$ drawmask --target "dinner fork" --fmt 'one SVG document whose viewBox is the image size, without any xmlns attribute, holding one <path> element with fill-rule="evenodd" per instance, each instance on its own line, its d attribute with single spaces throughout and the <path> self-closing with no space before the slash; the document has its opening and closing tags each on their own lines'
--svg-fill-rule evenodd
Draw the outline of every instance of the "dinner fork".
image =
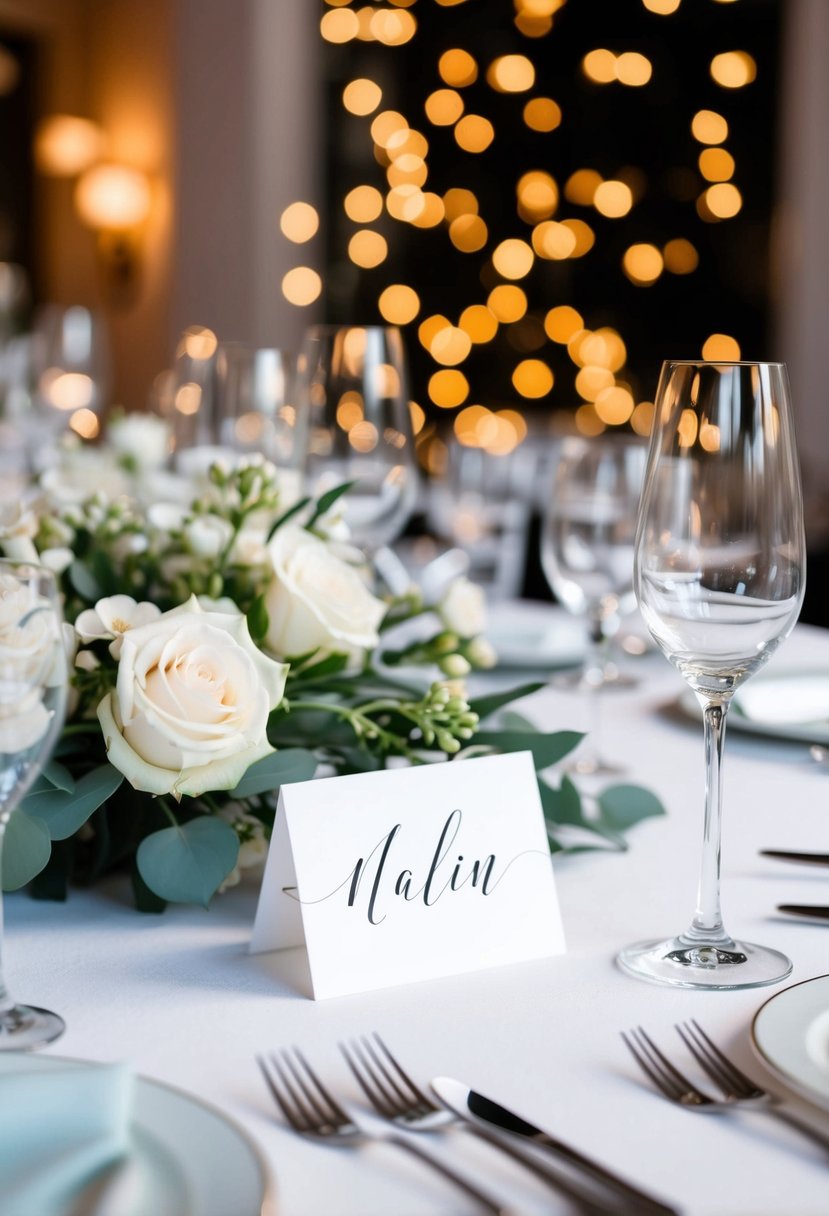
<svg viewBox="0 0 829 1216">
<path fill-rule="evenodd" d="M 594 1192 L 589 1193 L 572 1184 L 555 1168 L 510 1141 L 509 1133 L 498 1134 L 476 1123 L 466 1123 L 451 1111 L 436 1104 L 416 1083 L 392 1053 L 378 1033 L 338 1044 L 346 1062 L 368 1100 L 381 1117 L 410 1131 L 432 1132 L 461 1127 L 471 1131 L 537 1174 L 572 1201 L 583 1212 L 608 1212 L 606 1205 L 597 1206 Z M 665 1215 L 673 1211 L 561 1141 L 550 1141 L 545 1146 L 553 1150 L 566 1165 L 601 1185 L 625 1204 L 628 1211 Z"/>
<path fill-rule="evenodd" d="M 494 1216 L 514 1216 L 513 1212 L 499 1198 L 447 1164 L 441 1157 L 406 1135 L 369 1120 L 334 1097 L 298 1049 L 255 1057 L 270 1092 L 287 1122 L 293 1130 L 310 1139 L 333 1145 L 359 1146 L 374 1141 L 384 1141 L 404 1149 L 426 1163 L 469 1195 Z"/>
<path fill-rule="evenodd" d="M 808 1137 L 829 1152 L 829 1138 L 779 1105 L 779 1098 L 761 1087 L 737 1067 L 710 1038 L 694 1019 L 674 1027 L 702 1069 L 726 1096 L 719 1098 L 712 1097 L 697 1086 L 667 1058 L 641 1026 L 621 1036 L 642 1070 L 661 1093 L 672 1101 L 688 1109 L 705 1113 L 721 1113 L 741 1109 L 759 1109 L 778 1118 Z"/>
</svg>

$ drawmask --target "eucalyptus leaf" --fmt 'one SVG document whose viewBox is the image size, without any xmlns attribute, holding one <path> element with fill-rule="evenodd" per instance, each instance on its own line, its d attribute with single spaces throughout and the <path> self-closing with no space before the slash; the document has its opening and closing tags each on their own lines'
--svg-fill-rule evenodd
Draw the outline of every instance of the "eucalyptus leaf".
<svg viewBox="0 0 829 1216">
<path fill-rule="evenodd" d="M 22 808 L 18 808 L 11 816 L 5 830 L 2 853 L 2 888 L 7 891 L 15 890 L 25 885 L 47 865 L 51 854 L 51 840 L 48 830 L 44 824 L 28 815 Z"/>
<path fill-rule="evenodd" d="M 54 789 L 31 793 L 25 798 L 22 805 L 27 814 L 42 823 L 54 840 L 66 839 L 79 829 L 99 806 L 115 793 L 124 780 L 123 774 L 108 763 L 91 770 L 78 780 L 73 791 Z"/>
<path fill-rule="evenodd" d="M 270 755 L 250 766 L 235 789 L 231 791 L 230 797 L 241 800 L 255 795 L 272 792 L 283 784 L 310 780 L 314 775 L 318 762 L 313 753 L 305 749 L 287 748 Z"/>
<path fill-rule="evenodd" d="M 53 759 L 46 763 L 43 769 L 43 774 L 52 786 L 67 793 L 73 792 L 75 788 L 76 782 L 69 770 L 63 765 Z"/>
<path fill-rule="evenodd" d="M 665 814 L 665 809 L 658 797 L 647 789 L 636 785 L 620 784 L 606 788 L 598 797 L 598 803 L 601 816 L 601 825 L 618 832 L 628 829 L 644 819 Z"/>
<path fill-rule="evenodd" d="M 538 783 L 545 820 L 553 824 L 583 825 L 584 821 L 581 797 L 577 788 L 568 776 L 564 775 L 558 788 L 552 787 L 546 782 L 539 779 Z"/>
<path fill-rule="evenodd" d="M 68 575 L 71 585 L 81 598 L 93 604 L 103 597 L 105 593 L 99 582 L 87 565 L 76 558 L 69 567 Z"/>
<path fill-rule="evenodd" d="M 482 722 L 504 706 L 514 701 L 529 695 L 545 687 L 543 680 L 518 686 L 506 691 L 476 698 L 470 701 L 470 709 L 478 715 Z"/>
<path fill-rule="evenodd" d="M 543 769 L 556 763 L 573 750 L 583 738 L 582 732 L 564 731 L 548 733 L 520 730 L 480 730 L 475 733 L 474 744 L 492 747 L 501 752 L 531 751 L 536 769 Z"/>
<path fill-rule="evenodd" d="M 147 836 L 138 847 L 136 861 L 141 878 L 150 890 L 162 899 L 170 902 L 197 903 L 206 908 L 217 889 L 233 868 L 238 858 L 239 840 L 233 828 L 222 819 L 200 816 L 183 825 L 166 828 Z"/>
</svg>

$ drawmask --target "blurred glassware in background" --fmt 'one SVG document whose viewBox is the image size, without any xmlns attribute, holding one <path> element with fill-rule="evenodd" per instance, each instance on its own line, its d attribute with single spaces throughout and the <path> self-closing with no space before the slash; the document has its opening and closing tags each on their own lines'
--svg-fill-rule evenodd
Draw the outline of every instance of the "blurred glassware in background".
<svg viewBox="0 0 829 1216">
<path fill-rule="evenodd" d="M 287 354 L 276 348 L 259 348 L 242 343 L 223 343 L 218 346 L 215 378 L 217 439 L 220 447 L 239 454 L 260 454 L 273 463 L 280 472 L 280 482 L 287 505 L 299 498 L 302 486 L 302 469 L 307 443 L 301 432 L 308 422 L 307 411 L 298 412 L 294 402 L 292 361 Z"/>
<path fill-rule="evenodd" d="M 469 560 L 469 577 L 484 587 L 490 601 L 513 598 L 520 594 L 525 567 L 528 533 L 533 503 L 533 494 L 539 466 L 539 454 L 534 445 L 524 443 L 505 454 L 493 454 L 479 447 L 469 447 L 452 438 L 448 444 L 445 474 L 430 485 L 427 513 L 430 526 L 439 535 L 464 552 Z"/>
<path fill-rule="evenodd" d="M 580 681 L 590 697 L 593 719 L 588 750 L 580 749 L 575 769 L 583 773 L 619 771 L 599 757 L 598 693 L 604 684 L 623 682 L 617 668 L 608 661 L 609 642 L 620 628 L 622 614 L 634 611 L 633 559 L 636 522 L 647 451 L 646 443 L 634 437 L 614 434 L 588 438 L 566 437 L 553 468 L 542 524 L 541 561 L 543 572 L 556 598 L 571 612 L 586 619 L 591 647 Z"/>
<path fill-rule="evenodd" d="M 106 325 L 102 317 L 80 305 L 63 306 L 51 304 L 44 307 L 36 317 L 31 342 L 34 411 L 32 421 L 37 431 L 36 436 L 31 436 L 33 461 L 36 469 L 47 466 L 53 458 L 55 443 L 69 426 L 84 438 L 94 438 L 99 430 L 98 417 L 107 404 L 111 378 L 110 344 Z"/>
<path fill-rule="evenodd" d="M 190 326 L 183 333 L 177 345 L 172 380 L 164 389 L 172 413 L 173 443 L 176 465 L 180 467 L 182 454 L 192 449 L 217 448 L 219 444 L 219 432 L 216 409 L 215 375 L 218 340 L 212 330 L 202 326 Z"/>
<path fill-rule="evenodd" d="M 29 282 L 24 268 L 16 264 L 0 262 L 0 500 L 16 499 L 25 488 L 29 471 L 29 457 L 27 437 L 31 399 L 30 342 L 24 331 L 29 303 Z"/>
<path fill-rule="evenodd" d="M 410 580 L 387 546 L 403 532 L 413 510 L 418 489 L 408 392 L 407 368 L 401 333 L 396 327 L 366 326 L 315 326 L 307 331 L 297 363 L 296 405 L 304 419 L 306 491 L 316 496 L 348 481 L 356 484 L 338 504 L 353 542 L 371 555 L 376 566 L 393 590 L 405 590 Z"/>
</svg>

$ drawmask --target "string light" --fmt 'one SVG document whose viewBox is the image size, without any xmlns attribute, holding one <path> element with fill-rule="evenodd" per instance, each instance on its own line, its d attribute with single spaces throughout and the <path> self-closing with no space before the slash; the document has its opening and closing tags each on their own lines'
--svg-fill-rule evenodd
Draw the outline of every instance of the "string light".
<svg viewBox="0 0 829 1216">
<path fill-rule="evenodd" d="M 393 284 L 384 289 L 378 300 L 378 307 L 383 318 L 391 324 L 398 325 L 406 325 L 413 321 L 420 311 L 420 299 L 416 291 L 408 285 L 402 284 Z"/>
<path fill-rule="evenodd" d="M 562 123 L 562 112 L 560 107 L 553 99 L 545 97 L 538 97 L 530 100 L 525 104 L 523 111 L 523 119 L 526 125 L 531 129 L 538 132 L 547 133 L 553 131 Z"/>
<path fill-rule="evenodd" d="M 727 362 L 738 361 L 741 357 L 741 348 L 736 339 L 729 335 L 721 333 L 714 333 L 709 336 L 702 345 L 701 353 L 704 360 L 713 362 L 720 361 Z"/>
<path fill-rule="evenodd" d="M 322 290 L 322 280 L 319 274 L 311 268 L 304 266 L 299 266 L 288 271 L 283 277 L 281 284 L 281 289 L 284 296 L 289 303 L 303 307 L 309 305 L 319 298 Z"/>
<path fill-rule="evenodd" d="M 479 115 L 469 114 L 459 120 L 454 129 L 455 140 L 463 150 L 472 153 L 481 153 L 489 147 L 495 137 L 495 131 L 491 121 Z"/>
<path fill-rule="evenodd" d="M 375 81 L 365 78 L 359 78 L 350 82 L 343 90 L 343 105 L 350 113 L 360 116 L 365 116 L 376 110 L 382 99 L 382 89 Z"/>
<path fill-rule="evenodd" d="M 310 204 L 298 201 L 291 204 L 283 210 L 280 219 L 280 229 L 287 239 L 295 243 L 303 243 L 313 238 L 319 227 L 319 216 L 315 208 Z"/>
<path fill-rule="evenodd" d="M 360 185 L 351 190 L 345 197 L 343 205 L 347 216 L 356 223 L 368 223 L 378 218 L 382 212 L 383 206 L 383 196 L 375 187 L 368 185 Z"/>
<path fill-rule="evenodd" d="M 713 80 L 722 87 L 730 89 L 737 89 L 753 82 L 756 77 L 757 71 L 756 63 L 752 56 L 743 51 L 734 51 L 718 54 L 711 60 L 710 71 Z"/>
<path fill-rule="evenodd" d="M 438 72 L 445 83 L 456 88 L 462 88 L 474 83 L 478 75 L 478 68 L 475 59 L 465 50 L 457 48 L 448 50 L 441 55 L 438 64 Z"/>
</svg>

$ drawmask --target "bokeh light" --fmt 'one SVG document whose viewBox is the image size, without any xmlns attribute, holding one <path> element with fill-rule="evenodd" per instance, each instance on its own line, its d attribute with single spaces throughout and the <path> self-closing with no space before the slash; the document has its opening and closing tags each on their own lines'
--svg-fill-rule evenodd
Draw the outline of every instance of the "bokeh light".
<svg viewBox="0 0 829 1216">
<path fill-rule="evenodd" d="M 721 333 L 714 333 L 709 336 L 703 344 L 701 352 L 703 360 L 716 362 L 720 361 L 729 362 L 741 360 L 741 347 L 735 338 L 729 335 Z"/>
<path fill-rule="evenodd" d="M 319 217 L 317 211 L 312 205 L 305 202 L 298 201 L 291 204 L 283 210 L 280 219 L 280 228 L 283 234 L 294 243 L 303 243 L 313 238 L 319 227 Z"/>
</svg>

